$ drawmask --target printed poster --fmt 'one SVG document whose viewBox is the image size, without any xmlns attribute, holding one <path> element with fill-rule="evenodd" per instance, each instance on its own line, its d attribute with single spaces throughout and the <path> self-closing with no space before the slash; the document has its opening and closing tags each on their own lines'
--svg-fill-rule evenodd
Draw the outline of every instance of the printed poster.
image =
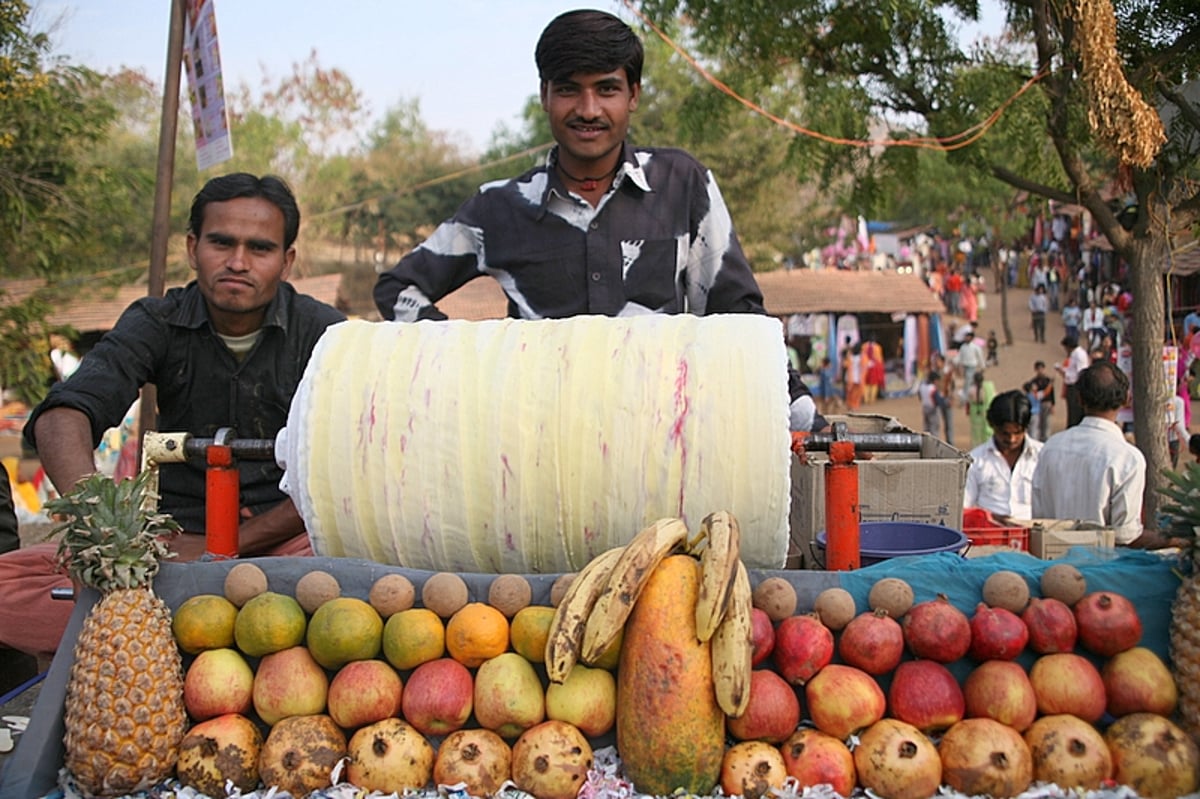
<svg viewBox="0 0 1200 799">
<path fill-rule="evenodd" d="M 232 146 L 223 86 L 214 4 L 214 0 L 191 0 L 186 4 L 183 62 L 187 73 L 198 168 L 203 170 L 232 158 Z"/>
</svg>

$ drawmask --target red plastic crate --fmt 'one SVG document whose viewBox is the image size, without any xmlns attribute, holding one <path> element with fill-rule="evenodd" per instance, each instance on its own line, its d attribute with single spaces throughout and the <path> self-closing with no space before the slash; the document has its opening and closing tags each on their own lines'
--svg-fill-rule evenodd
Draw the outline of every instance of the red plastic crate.
<svg viewBox="0 0 1200 799">
<path fill-rule="evenodd" d="M 1021 551 L 1029 551 L 1029 528 L 1017 526 L 1006 526 L 995 518 L 991 512 L 981 508 L 965 508 L 963 514 L 963 532 L 968 538 L 972 546 L 999 546 Z"/>
</svg>

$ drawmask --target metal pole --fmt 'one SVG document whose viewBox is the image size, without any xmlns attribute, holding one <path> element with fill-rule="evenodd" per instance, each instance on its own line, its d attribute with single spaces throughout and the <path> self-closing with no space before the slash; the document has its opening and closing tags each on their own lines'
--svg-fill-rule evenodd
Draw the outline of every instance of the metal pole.
<svg viewBox="0 0 1200 799">
<path fill-rule="evenodd" d="M 178 118 L 181 70 L 184 33 L 184 0 L 171 0 L 168 45 L 164 83 L 153 212 L 152 235 L 147 294 L 152 297 L 162 297 L 165 291 L 166 261 L 170 232 L 170 208 Z M 156 387 L 148 383 L 142 390 L 140 410 L 139 429 L 143 434 L 157 425 Z"/>
</svg>

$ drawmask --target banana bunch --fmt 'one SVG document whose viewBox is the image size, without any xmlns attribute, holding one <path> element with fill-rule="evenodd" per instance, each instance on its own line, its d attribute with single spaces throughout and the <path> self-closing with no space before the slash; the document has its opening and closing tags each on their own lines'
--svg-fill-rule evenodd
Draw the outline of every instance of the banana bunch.
<svg viewBox="0 0 1200 799">
<path fill-rule="evenodd" d="M 741 716 L 749 700 L 752 647 L 750 614 L 752 602 L 749 576 L 740 558 L 740 527 L 731 513 L 718 510 L 702 520 L 698 535 L 692 540 L 682 519 L 662 518 L 643 529 L 625 546 L 608 550 L 590 561 L 572 582 L 556 610 L 546 643 L 545 664 L 550 681 L 562 683 L 577 661 L 595 662 L 620 634 L 647 578 L 664 558 L 678 550 L 700 557 L 701 581 L 695 613 L 698 640 L 711 643 L 714 688 L 719 707 L 730 716 Z"/>
</svg>

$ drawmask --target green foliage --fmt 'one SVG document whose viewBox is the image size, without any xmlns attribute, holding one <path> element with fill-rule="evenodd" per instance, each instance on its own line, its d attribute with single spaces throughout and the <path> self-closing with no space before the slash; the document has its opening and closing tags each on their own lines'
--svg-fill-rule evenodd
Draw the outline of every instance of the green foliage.
<svg viewBox="0 0 1200 799">
<path fill-rule="evenodd" d="M 13 393 L 17 399 L 31 406 L 43 397 L 54 378 L 53 366 L 49 358 L 51 334 L 68 335 L 70 328 L 50 325 L 45 320 L 52 307 L 44 294 L 34 293 L 22 300 L 10 302 L 6 294 L 0 290 L 0 387 Z"/>
<path fill-rule="evenodd" d="M 122 588 L 145 588 L 158 570 L 161 559 L 173 556 L 162 537 L 180 533 L 181 527 L 173 518 L 156 510 L 158 497 L 154 490 L 157 473 L 146 469 L 134 477 L 117 482 L 99 473 L 88 476 L 67 493 L 46 503 L 45 507 L 50 514 L 63 518 L 63 522 L 52 530 L 50 537 L 60 537 L 57 555 L 60 566 L 82 583 L 102 592 Z"/>
</svg>

